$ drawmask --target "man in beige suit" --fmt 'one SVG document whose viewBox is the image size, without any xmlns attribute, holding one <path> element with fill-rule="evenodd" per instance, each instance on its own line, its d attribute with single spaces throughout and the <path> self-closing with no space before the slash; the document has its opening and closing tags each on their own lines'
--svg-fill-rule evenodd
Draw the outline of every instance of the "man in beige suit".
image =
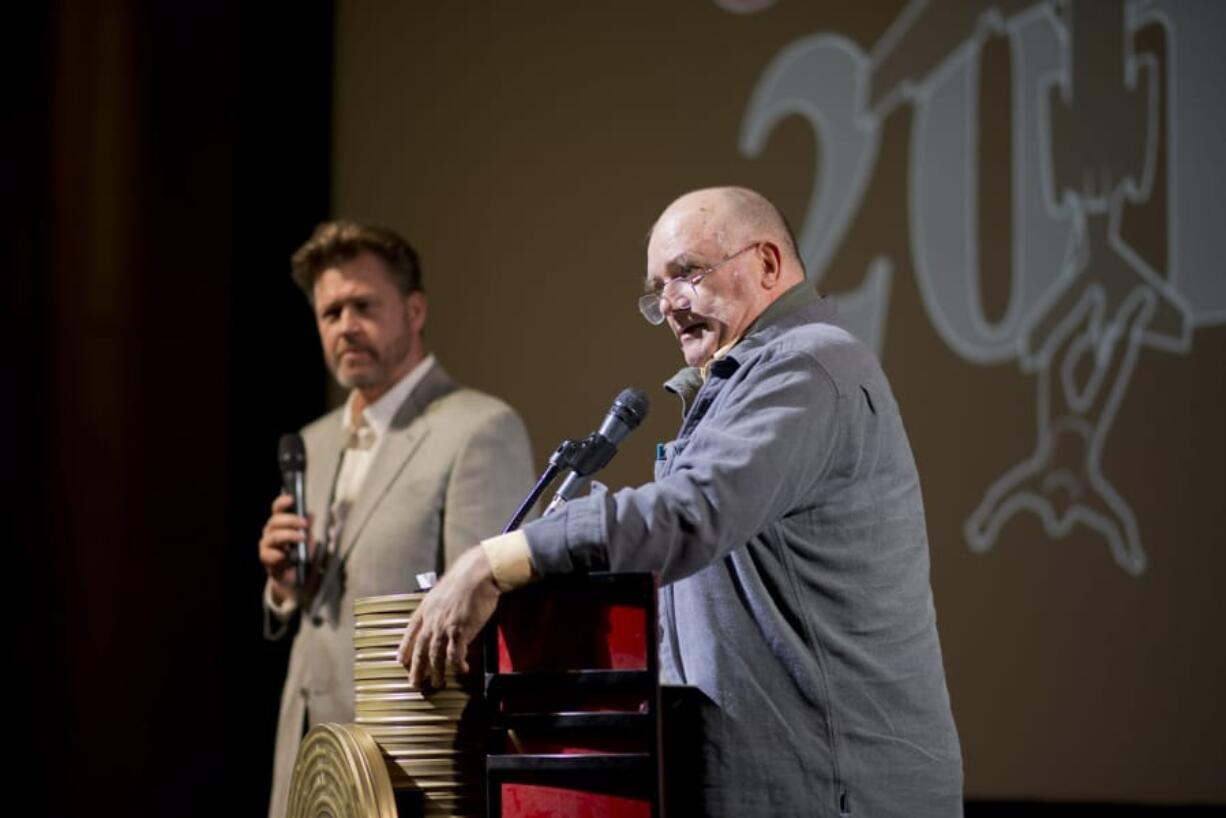
<svg viewBox="0 0 1226 818">
<path fill-rule="evenodd" d="M 305 725 L 353 721 L 353 600 L 362 596 L 416 591 L 418 574 L 443 571 L 465 547 L 497 532 L 532 486 L 532 462 L 526 430 L 514 411 L 497 399 L 457 385 L 425 349 L 422 335 L 427 306 L 415 252 L 393 231 L 343 222 L 322 224 L 293 258 L 294 279 L 306 292 L 314 310 L 326 362 L 339 383 L 351 391 L 345 405 L 303 428 L 307 455 L 306 503 L 310 519 L 293 515 L 288 495 L 276 498 L 259 544 L 259 556 L 268 573 L 265 595 L 266 636 L 278 639 L 298 619 L 279 716 L 270 817 L 283 816 L 293 764 Z M 305 539 L 317 567 L 314 580 L 300 593 L 295 587 L 289 550 Z"/>
</svg>

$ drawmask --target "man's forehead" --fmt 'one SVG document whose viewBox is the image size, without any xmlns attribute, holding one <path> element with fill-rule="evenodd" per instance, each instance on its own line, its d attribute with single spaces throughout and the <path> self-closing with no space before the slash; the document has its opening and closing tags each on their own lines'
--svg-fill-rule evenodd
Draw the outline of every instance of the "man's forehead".
<svg viewBox="0 0 1226 818">
<path fill-rule="evenodd" d="M 658 221 L 661 226 L 667 225 L 678 231 L 700 232 L 712 229 L 724 220 L 726 212 L 725 204 L 720 198 L 710 195 L 691 194 L 676 201 L 665 210 Z"/>
<path fill-rule="evenodd" d="M 711 207 L 690 207 L 684 208 L 674 205 L 661 216 L 652 233 L 648 246 L 648 264 L 664 264 L 692 253 L 700 253 L 710 250 L 711 245 L 719 245 L 725 226 L 723 216 Z"/>
<path fill-rule="evenodd" d="M 381 286 L 385 283 L 394 285 L 394 281 L 384 261 L 369 251 L 362 251 L 353 257 L 335 260 L 321 272 L 316 285 L 326 282 L 331 287 L 355 288 L 360 287 Z"/>
<path fill-rule="evenodd" d="M 322 271 L 316 281 L 315 288 L 317 294 L 337 295 L 369 287 L 367 280 L 351 270 L 341 265 L 332 265 Z"/>
<path fill-rule="evenodd" d="M 343 263 L 330 266 L 323 271 L 316 281 L 313 290 L 313 302 L 320 308 L 361 298 L 371 298 L 381 289 L 375 275 L 365 270 L 356 270 Z"/>
</svg>

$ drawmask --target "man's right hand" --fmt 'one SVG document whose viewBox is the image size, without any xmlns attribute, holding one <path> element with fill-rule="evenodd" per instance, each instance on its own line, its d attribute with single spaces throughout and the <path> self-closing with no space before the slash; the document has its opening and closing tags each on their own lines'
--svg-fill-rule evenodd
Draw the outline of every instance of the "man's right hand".
<svg viewBox="0 0 1226 818">
<path fill-rule="evenodd" d="M 259 557 L 269 576 L 272 601 L 279 606 L 287 599 L 296 597 L 295 578 L 295 566 L 290 560 L 290 550 L 300 542 L 306 541 L 308 546 L 308 558 L 314 558 L 314 541 L 311 535 L 309 519 L 292 513 L 293 498 L 287 494 L 281 494 L 272 503 L 272 512 L 264 527 L 259 544 Z"/>
</svg>

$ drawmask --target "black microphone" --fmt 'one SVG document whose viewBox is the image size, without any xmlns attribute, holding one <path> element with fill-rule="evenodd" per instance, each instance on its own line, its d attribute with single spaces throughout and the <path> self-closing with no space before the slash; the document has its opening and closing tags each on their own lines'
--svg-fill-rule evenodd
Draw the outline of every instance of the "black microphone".
<svg viewBox="0 0 1226 818">
<path fill-rule="evenodd" d="M 292 514 L 306 517 L 304 481 L 306 457 L 304 441 L 299 433 L 283 434 L 279 442 L 278 457 L 282 481 L 282 491 L 293 498 Z M 297 563 L 295 579 L 299 589 L 305 585 L 308 566 L 307 544 L 305 540 L 297 544 L 296 555 L 291 555 L 291 560 Z"/>
<path fill-rule="evenodd" d="M 591 475 L 608 464 L 617 451 L 619 445 L 646 417 L 649 407 L 649 399 L 644 391 L 637 389 L 629 388 L 622 391 L 614 401 L 598 430 L 583 442 L 583 451 L 576 459 L 571 471 L 562 484 L 544 513 L 550 513 L 575 496 L 586 486 Z"/>
</svg>

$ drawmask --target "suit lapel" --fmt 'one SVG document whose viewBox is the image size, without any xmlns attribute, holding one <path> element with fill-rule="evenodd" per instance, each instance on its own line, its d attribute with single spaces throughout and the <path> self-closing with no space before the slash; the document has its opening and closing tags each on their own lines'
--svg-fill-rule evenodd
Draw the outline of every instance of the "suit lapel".
<svg viewBox="0 0 1226 818">
<path fill-rule="evenodd" d="M 342 532 L 339 552 L 343 561 L 358 543 L 362 531 L 387 494 L 390 486 L 403 469 L 429 430 L 423 412 L 435 401 L 459 387 L 436 361 L 399 408 L 386 433 L 386 439 L 382 441 L 360 493 L 349 514 Z"/>
<path fill-rule="evenodd" d="M 306 500 L 307 508 L 314 516 L 313 529 L 316 543 L 326 545 L 327 528 L 330 523 L 330 506 L 341 454 L 346 440 L 341 417 L 344 406 L 327 419 L 323 428 L 324 442 L 313 454 L 313 461 L 307 464 Z"/>
</svg>

